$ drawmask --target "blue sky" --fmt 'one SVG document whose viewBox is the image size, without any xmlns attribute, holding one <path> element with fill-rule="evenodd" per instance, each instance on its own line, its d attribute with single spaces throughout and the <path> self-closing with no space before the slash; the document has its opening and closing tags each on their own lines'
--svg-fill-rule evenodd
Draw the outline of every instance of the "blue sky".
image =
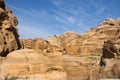
<svg viewBox="0 0 120 80">
<path fill-rule="evenodd" d="M 61 34 L 65 32 L 66 31 L 73 31 L 78 33 L 82 33 L 86 31 L 92 27 L 95 27 L 100 23 L 106 18 L 111 18 L 115 19 L 119 17 L 120 17 L 120 0 L 5 0 L 6 5 L 12 10 L 14 15 L 18 18 L 19 22 L 18 26 L 19 32 L 21 38 L 33 38 L 38 37 L 47 38 L 48 36 L 52 36 L 56 34 Z"/>
</svg>

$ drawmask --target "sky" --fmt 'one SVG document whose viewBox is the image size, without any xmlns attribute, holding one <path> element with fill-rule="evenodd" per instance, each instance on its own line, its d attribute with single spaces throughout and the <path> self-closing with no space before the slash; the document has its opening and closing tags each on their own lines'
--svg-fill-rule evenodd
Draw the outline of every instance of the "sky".
<svg viewBox="0 0 120 80">
<path fill-rule="evenodd" d="M 18 26 L 17 27 L 19 31 L 20 37 L 21 38 L 33 38 L 38 37 L 45 38 L 58 34 L 58 35 L 62 34 L 67 31 L 72 31 L 80 34 L 88 30 L 93 27 L 95 27 L 99 24 L 106 18 L 111 18 L 116 19 L 120 17 L 120 0 L 5 0 L 5 3 L 7 7 L 13 11 L 13 15 L 14 15 L 18 18 L 19 22 Z"/>
</svg>

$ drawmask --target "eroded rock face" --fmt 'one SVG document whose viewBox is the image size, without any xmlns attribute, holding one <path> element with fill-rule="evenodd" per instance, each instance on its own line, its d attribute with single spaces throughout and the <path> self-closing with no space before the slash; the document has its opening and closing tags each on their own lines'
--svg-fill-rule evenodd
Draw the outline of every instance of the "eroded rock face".
<svg viewBox="0 0 120 80">
<path fill-rule="evenodd" d="M 6 58 L 0 58 L 0 78 L 1 80 L 7 77 L 8 78 L 27 79 L 25 78 L 32 80 L 32 79 L 45 80 L 87 80 L 92 79 L 90 80 L 95 80 L 99 79 L 99 67 L 97 66 L 99 63 L 99 57 L 95 56 L 80 56 L 64 55 L 50 56 L 42 55 L 44 54 L 40 52 L 32 49 L 22 49 L 24 50 L 20 50 L 14 51 L 9 54 L 8 54 Z"/>
<path fill-rule="evenodd" d="M 66 32 L 61 35 L 57 35 L 49 37 L 48 38 L 47 40 L 39 39 L 38 39 L 39 41 L 34 40 L 36 39 L 29 41 L 31 40 L 27 40 L 26 43 L 24 39 L 23 40 L 25 48 L 28 48 L 25 46 L 32 45 L 31 48 L 32 49 L 40 49 L 44 50 L 43 49 L 49 52 L 57 52 L 55 51 L 58 47 L 58 51 L 61 48 L 60 52 L 63 52 L 63 54 L 74 55 L 89 55 L 91 54 L 96 55 L 100 55 L 102 53 L 102 49 L 104 44 L 104 41 L 106 41 L 113 38 L 113 37 L 117 35 L 115 34 L 120 34 L 118 33 L 120 30 L 120 20 L 118 19 L 114 20 L 109 18 L 107 19 L 106 19 L 100 24 L 96 27 L 94 28 L 92 28 L 86 32 L 82 34 L 78 34 L 74 32 Z M 51 49 L 50 46 L 53 48 L 54 48 L 56 49 Z M 44 45 L 44 49 L 43 47 Z M 27 44 L 28 43 L 30 44 Z M 49 50 L 50 49 L 52 50 Z"/>
<path fill-rule="evenodd" d="M 23 50 L 15 51 L 7 55 L 7 56 L 3 61 L 3 62 L 0 67 L 0 79 L 4 79 L 6 77 L 12 78 L 12 77 L 20 79 L 22 78 L 23 79 L 30 79 L 34 78 L 32 79 L 45 80 L 67 80 L 67 74 L 62 65 L 61 61 L 62 61 L 60 57 L 54 58 L 52 58 L 45 56 L 42 54 L 34 50 L 30 49 L 25 49 Z M 60 59 L 57 59 L 58 58 Z"/>
<path fill-rule="evenodd" d="M 36 49 L 43 50 L 47 50 L 48 46 L 48 44 L 49 44 L 47 40 L 43 40 L 42 38 L 36 38 L 34 39 L 28 38 L 24 39 L 21 39 L 21 40 L 23 44 L 25 49 L 27 48 L 28 49 Z"/>
<path fill-rule="evenodd" d="M 12 15 L 12 11 L 5 7 L 4 1 L 0 0 L 0 56 L 7 56 L 5 57 L 0 57 L 0 80 L 4 80 L 6 78 L 28 79 L 33 80 L 33 79 L 42 80 L 97 80 L 101 79 L 120 78 L 120 19 L 118 19 L 114 20 L 109 18 L 104 20 L 101 24 L 94 28 L 93 28 L 82 34 L 78 34 L 74 32 L 66 32 L 61 35 L 57 35 L 50 37 L 46 40 L 40 38 L 32 39 L 21 39 L 22 42 L 20 42 L 18 33 L 16 27 L 18 23 L 18 22 L 17 18 Z M 16 50 L 22 48 L 22 43 L 24 49 L 20 50 Z M 7 53 L 12 52 L 9 54 Z"/>
<path fill-rule="evenodd" d="M 101 24 L 96 27 L 89 30 L 85 33 L 80 35 L 76 33 L 72 32 L 65 32 L 65 33 L 61 35 L 57 35 L 50 37 L 46 40 L 40 39 L 32 40 L 34 44 L 34 49 L 36 49 L 36 51 L 41 51 L 41 55 L 42 54 L 48 57 L 52 57 L 51 60 L 53 61 L 57 60 L 57 58 L 58 56 L 62 58 L 62 59 L 60 62 L 63 64 L 61 65 L 67 74 L 67 79 L 70 80 L 92 80 L 105 79 L 116 78 L 120 78 L 120 66 L 119 68 L 120 64 L 119 62 L 120 56 L 120 20 L 118 19 L 115 20 L 111 19 L 105 19 Z M 101 56 L 102 54 L 102 58 Z M 44 46 L 41 46 L 42 45 Z M 52 59 L 53 58 L 55 59 Z"/>
<path fill-rule="evenodd" d="M 11 11 L 5 6 L 4 1 L 5 0 L 0 0 L 0 56 L 5 56 L 10 52 L 21 48 L 21 45 L 19 39 L 19 34 L 18 34 L 16 26 L 17 26 L 18 22 L 17 18 L 12 15 L 12 11 Z"/>
<path fill-rule="evenodd" d="M 115 78 L 119 79 L 120 77 L 120 66 L 119 68 L 120 64 L 120 42 L 119 31 L 120 33 L 119 28 L 116 33 L 116 36 L 113 36 L 115 37 L 111 39 L 104 43 L 103 52 L 101 59 L 100 65 L 101 67 L 100 71 L 101 73 L 100 72 L 101 76 L 100 77 L 105 79 L 106 77 L 106 79 L 111 78 L 113 78 L 111 79 Z"/>
</svg>

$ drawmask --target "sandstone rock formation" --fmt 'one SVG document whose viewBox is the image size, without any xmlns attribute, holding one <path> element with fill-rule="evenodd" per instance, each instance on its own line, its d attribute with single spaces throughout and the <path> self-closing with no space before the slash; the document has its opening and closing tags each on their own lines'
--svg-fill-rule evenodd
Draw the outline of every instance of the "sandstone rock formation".
<svg viewBox="0 0 120 80">
<path fill-rule="evenodd" d="M 105 41 L 106 41 L 113 38 L 115 35 L 116 37 L 116 33 L 118 29 L 119 27 L 120 29 L 120 21 L 119 19 L 115 20 L 109 18 L 107 19 L 106 19 L 100 24 L 96 27 L 94 28 L 92 28 L 86 32 L 82 34 L 78 34 L 74 32 L 65 32 L 65 33 L 61 35 L 57 35 L 49 37 L 48 38 L 47 40 L 39 39 L 41 42 L 39 43 L 36 42 L 36 40 L 28 39 L 24 39 L 22 40 L 25 48 L 38 49 L 43 49 L 42 47 L 34 47 L 37 46 L 42 46 L 40 45 L 44 46 L 44 49 L 49 52 L 50 51 L 51 51 L 49 47 L 50 45 L 52 48 L 54 47 L 55 49 L 53 49 L 52 50 L 53 53 L 56 48 L 57 49 L 58 47 L 58 51 L 60 48 L 60 52 L 63 52 L 63 54 L 74 55 L 87 55 L 91 54 L 96 55 L 100 55 L 102 53 L 102 49 L 104 42 Z M 31 48 L 30 46 L 31 44 Z"/>
<path fill-rule="evenodd" d="M 48 45 L 48 42 L 47 41 L 42 39 L 43 38 L 37 38 L 33 39 L 28 38 L 24 39 L 21 39 L 21 40 L 23 43 L 24 48 L 33 49 L 41 49 L 42 50 L 47 49 Z"/>
<path fill-rule="evenodd" d="M 25 39 L 19 39 L 19 37 L 16 26 L 18 22 L 17 18 L 12 15 L 12 11 L 11 11 L 7 8 L 6 7 L 3 0 L 0 0 L 0 57 L 0 69 L 0 80 L 9 79 L 27 79 L 31 80 L 35 79 L 40 80 L 93 80 L 106 79 L 110 79 L 114 78 L 119 79 L 120 77 L 120 19 L 118 19 L 114 20 L 109 18 L 104 20 L 103 22 L 96 27 L 92 28 L 86 32 L 82 34 L 78 34 L 74 32 L 66 32 L 61 35 L 57 35 L 49 37 L 45 40 L 41 38 L 29 39 L 31 38 Z M 18 50 L 16 50 L 21 48 L 25 48 L 24 49 Z"/>
<path fill-rule="evenodd" d="M 15 51 L 7 55 L 7 56 L 3 61 L 2 67 L 1 65 L 0 68 L 1 72 L 0 76 L 1 74 L 1 79 L 4 79 L 6 77 L 12 78 L 12 77 L 20 79 L 20 78 L 25 79 L 30 79 L 34 78 L 35 80 L 35 78 L 39 80 L 67 80 L 67 74 L 62 65 L 60 58 L 59 57 L 56 58 L 59 58 L 59 59 L 54 60 L 54 57 L 52 61 L 52 59 L 48 57 L 43 55 L 44 54 L 39 53 L 34 50 L 30 49 L 25 49 L 23 50 Z"/>
<path fill-rule="evenodd" d="M 116 36 L 115 36 L 111 39 L 104 43 L 103 52 L 101 59 L 100 66 L 101 66 L 100 73 L 101 71 L 101 76 L 100 77 L 105 79 L 106 77 L 106 79 L 110 78 L 115 79 L 119 79 L 120 77 L 120 66 L 119 68 L 120 64 L 120 33 L 119 35 L 120 32 L 119 27 L 116 33 Z"/>
<path fill-rule="evenodd" d="M 5 6 L 4 1 L 5 0 L 0 0 L 0 56 L 5 56 L 10 52 L 21 48 L 21 44 L 20 44 L 18 32 L 16 27 L 18 23 L 18 22 L 17 18 L 12 15 L 12 11 L 11 11 Z"/>
<path fill-rule="evenodd" d="M 80 35 L 76 33 L 72 32 L 65 32 L 65 33 L 61 35 L 57 35 L 49 37 L 47 40 L 39 39 L 39 38 L 32 40 L 31 41 L 32 45 L 30 49 L 36 49 L 36 51 L 40 51 L 41 53 L 42 54 L 49 57 L 55 58 L 56 61 L 56 57 L 61 56 L 62 61 L 61 59 L 62 66 L 65 71 L 67 74 L 67 79 L 70 80 L 95 80 L 107 78 L 119 78 L 119 63 L 120 45 L 120 21 L 119 19 L 115 20 L 111 19 L 107 18 L 109 19 L 105 19 L 101 24 L 96 27 L 89 30 L 87 32 Z M 40 40 L 39 44 L 35 41 L 39 41 Z M 36 45 L 41 47 L 35 47 Z M 24 44 L 27 42 L 29 42 L 29 40 L 24 43 Z M 34 44 L 34 48 L 32 48 L 33 46 Z M 43 45 L 44 48 L 42 48 Z M 24 42 L 24 38 L 23 41 Z M 26 48 L 28 48 L 27 46 Z M 102 58 L 101 56 L 102 54 Z"/>
<path fill-rule="evenodd" d="M 9 54 L 8 54 L 6 58 L 1 58 L 0 69 L 0 78 L 1 80 L 7 78 L 25 79 L 30 79 L 30 80 L 34 79 L 43 80 L 86 80 L 90 79 L 93 80 L 98 79 L 99 74 L 98 76 L 99 67 L 95 67 L 99 64 L 99 57 L 95 56 L 80 56 L 64 55 L 50 56 L 42 55 L 44 54 L 40 52 L 32 49 L 24 49 L 22 50 L 14 51 Z"/>
</svg>

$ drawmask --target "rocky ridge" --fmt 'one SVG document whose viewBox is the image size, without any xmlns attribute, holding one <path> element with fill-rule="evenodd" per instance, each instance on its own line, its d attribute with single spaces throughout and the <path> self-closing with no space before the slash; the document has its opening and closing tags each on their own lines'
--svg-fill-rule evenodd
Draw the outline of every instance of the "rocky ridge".
<svg viewBox="0 0 120 80">
<path fill-rule="evenodd" d="M 78 34 L 74 32 L 66 32 L 61 35 L 57 35 L 49 37 L 48 38 L 47 40 L 44 40 L 40 38 L 37 38 L 33 40 L 31 39 L 22 39 L 24 46 L 24 48 L 33 49 L 40 49 L 45 51 L 46 49 L 46 52 L 56 52 L 56 50 L 61 51 L 59 52 L 63 52 L 63 54 L 74 55 L 89 55 L 91 54 L 96 55 L 100 55 L 102 53 L 102 49 L 104 44 L 104 41 L 106 41 L 113 38 L 113 37 L 117 35 L 116 34 L 117 31 L 120 26 L 120 19 L 114 20 L 110 18 L 106 19 L 100 24 L 97 27 L 93 28 L 92 28 L 86 32 L 82 34 Z M 55 49 L 50 49 L 53 48 Z"/>
</svg>

